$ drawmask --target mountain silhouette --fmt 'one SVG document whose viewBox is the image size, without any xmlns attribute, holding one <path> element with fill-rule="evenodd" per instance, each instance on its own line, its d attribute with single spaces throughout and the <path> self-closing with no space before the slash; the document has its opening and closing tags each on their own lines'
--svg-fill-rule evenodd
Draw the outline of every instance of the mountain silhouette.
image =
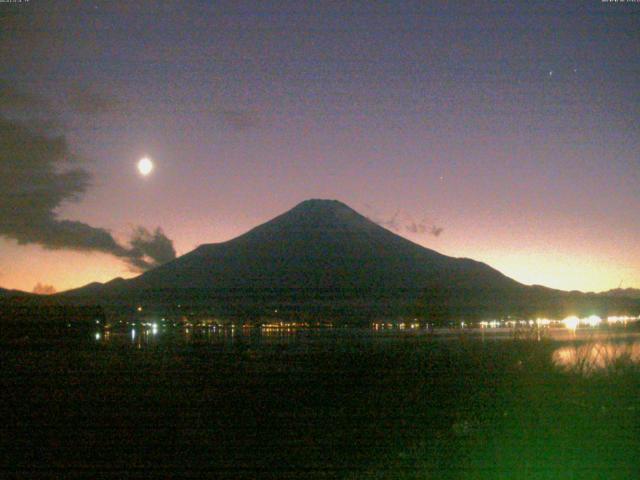
<svg viewBox="0 0 640 480">
<path fill-rule="evenodd" d="M 186 254 L 130 280 L 116 279 L 105 284 L 93 284 L 63 293 L 62 297 L 102 302 L 151 304 L 167 308 L 182 303 L 198 310 L 224 314 L 259 315 L 277 311 L 281 314 L 359 316 L 384 315 L 406 315 L 445 318 L 460 315 L 506 314 L 524 309 L 539 311 L 562 307 L 571 294 L 541 287 L 525 286 L 483 263 L 466 258 L 453 258 L 416 244 L 376 224 L 339 201 L 313 199 L 302 202 L 287 212 L 227 242 L 202 245 Z"/>
<path fill-rule="evenodd" d="M 640 299 L 640 289 L 630 288 L 624 288 L 626 289 L 619 288 L 615 288 L 617 289 L 612 289 L 605 292 L 600 293 L 599 295 L 607 296 L 612 297 L 616 297 L 631 298 Z"/>
<path fill-rule="evenodd" d="M 12 289 L 11 290 L 2 288 L 0 288 L 0 298 L 4 298 L 19 297 L 34 296 L 30 293 Z"/>
</svg>

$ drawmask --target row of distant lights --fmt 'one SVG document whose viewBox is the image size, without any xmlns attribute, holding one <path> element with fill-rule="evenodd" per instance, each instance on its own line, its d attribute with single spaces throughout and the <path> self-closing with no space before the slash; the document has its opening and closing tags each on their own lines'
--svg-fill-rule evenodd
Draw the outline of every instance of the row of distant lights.
<svg viewBox="0 0 640 480">
<path fill-rule="evenodd" d="M 545 318 L 539 318 L 535 320 L 507 321 L 503 323 L 495 320 L 491 321 L 484 321 L 480 322 L 481 328 L 496 328 L 504 325 L 512 327 L 519 325 L 523 325 L 543 327 L 560 324 L 569 329 L 574 330 L 580 326 L 591 327 L 596 327 L 605 322 L 610 325 L 638 320 L 640 317 L 622 316 L 608 316 L 604 321 L 600 316 L 592 315 L 591 316 L 580 318 L 576 316 L 569 316 L 561 320 L 553 320 Z M 464 327 L 464 321 L 461 325 Z"/>
<path fill-rule="evenodd" d="M 535 320 L 517 320 L 500 321 L 496 320 L 479 322 L 480 328 L 497 328 L 503 326 L 511 327 L 522 326 L 528 326 L 547 327 L 551 325 L 562 325 L 571 330 L 576 330 L 579 326 L 592 327 L 596 327 L 602 324 L 604 320 L 600 316 L 592 315 L 591 316 L 582 318 L 575 316 L 569 316 L 561 320 L 555 320 L 544 318 L 539 318 Z M 266 331 L 277 330 L 291 330 L 301 326 L 308 326 L 308 324 L 292 323 L 281 323 L 261 325 L 261 329 Z M 620 323 L 625 324 L 628 322 L 640 320 L 640 316 L 636 317 L 628 316 L 607 316 L 606 323 L 611 325 Z M 418 323 L 401 323 L 396 325 L 401 329 L 418 329 L 422 326 Z M 141 326 L 148 327 L 153 335 L 158 334 L 158 323 L 141 323 Z M 393 328 L 394 324 L 390 323 L 374 323 L 373 326 L 375 330 L 382 328 Z M 130 334 L 133 341 L 136 336 L 136 331 L 132 329 Z M 95 335 L 95 340 L 100 340 L 102 335 L 98 331 Z M 460 324 L 461 328 L 469 327 L 467 323 L 463 321 Z M 231 329 L 235 330 L 235 325 L 231 324 Z M 217 326 L 210 327 L 215 331 Z M 189 327 L 185 330 L 189 334 Z M 162 322 L 166 321 L 163 317 Z M 96 321 L 97 325 L 101 322 Z"/>
<path fill-rule="evenodd" d="M 582 319 L 575 316 L 571 316 L 564 319 L 562 322 L 567 328 L 574 330 L 579 326 L 583 326 L 596 327 L 603 322 L 602 318 L 596 315 L 592 315 Z M 637 317 L 617 316 L 608 316 L 605 322 L 609 324 L 625 323 L 629 321 L 637 320 Z"/>
<path fill-rule="evenodd" d="M 406 323 L 404 322 L 396 324 L 389 322 L 386 323 L 382 322 L 373 323 L 373 330 L 387 329 L 391 329 L 397 326 L 400 330 L 411 329 L 413 330 L 421 328 L 421 324 L 417 322 L 411 323 Z M 461 323 L 464 324 L 464 322 Z"/>
<path fill-rule="evenodd" d="M 547 327 L 551 325 L 561 325 L 570 329 L 575 329 L 581 326 L 596 327 L 606 321 L 607 324 L 627 323 L 625 322 L 640 320 L 640 317 L 622 316 L 608 316 L 605 321 L 600 317 L 596 315 L 582 318 L 575 316 L 569 316 L 562 320 L 556 320 L 545 318 L 540 318 L 533 320 L 500 320 L 482 321 L 477 324 L 482 328 L 490 328 L 527 326 L 531 327 L 535 326 L 542 327 Z M 372 325 L 374 330 L 399 328 L 400 330 L 407 329 L 419 329 L 424 326 L 417 322 L 409 323 L 403 323 L 379 322 Z M 475 324 L 469 322 L 461 321 L 460 328 L 469 328 Z"/>
</svg>

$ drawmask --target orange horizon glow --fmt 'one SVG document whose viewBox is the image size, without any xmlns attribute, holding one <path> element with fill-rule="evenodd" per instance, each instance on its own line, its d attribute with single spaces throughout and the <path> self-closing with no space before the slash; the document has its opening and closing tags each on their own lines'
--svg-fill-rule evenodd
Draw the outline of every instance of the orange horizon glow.
<svg viewBox="0 0 640 480">
<path fill-rule="evenodd" d="M 467 257 L 487 264 L 510 278 L 527 285 L 538 285 L 563 290 L 577 290 L 585 292 L 600 292 L 620 287 L 620 279 L 625 279 L 621 288 L 640 288 L 640 275 L 630 276 L 629 270 L 616 265 L 604 268 L 602 259 L 587 255 L 572 255 L 557 251 L 532 250 L 526 252 L 485 249 L 475 252 L 464 242 L 449 240 L 436 244 L 408 236 L 409 240 L 453 257 Z M 58 292 L 83 286 L 93 282 L 106 282 L 116 277 L 133 278 L 139 274 L 130 271 L 118 258 L 94 252 L 77 252 L 65 250 L 51 251 L 34 245 L 20 246 L 14 242 L 0 239 L 0 247 L 5 251 L 11 251 L 12 264 L 1 272 L 0 287 L 31 292 L 36 284 L 52 285 Z M 190 242 L 175 242 L 178 255 L 188 253 L 198 245 L 189 234 Z M 215 239 L 214 242 L 223 242 L 241 235 L 244 231 L 235 231 L 224 238 Z"/>
</svg>

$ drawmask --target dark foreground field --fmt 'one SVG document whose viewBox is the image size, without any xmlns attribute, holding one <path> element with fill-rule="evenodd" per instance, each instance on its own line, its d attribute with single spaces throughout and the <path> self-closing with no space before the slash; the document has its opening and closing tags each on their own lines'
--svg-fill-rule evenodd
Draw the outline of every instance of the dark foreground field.
<svg viewBox="0 0 640 480">
<path fill-rule="evenodd" d="M 409 478 L 635 479 L 640 471 L 640 370 L 624 360 L 612 363 L 605 371 L 586 376 L 560 371 L 550 362 L 554 343 L 521 341 L 482 342 L 478 340 L 430 341 L 416 336 L 383 342 L 360 341 L 356 336 L 327 337 L 314 342 L 260 346 L 249 339 L 220 345 L 166 341 L 137 348 L 118 342 L 98 343 L 85 338 L 4 343 L 0 352 L 0 474 L 22 478 L 82 476 L 120 478 L 126 476 L 249 478 Z"/>
</svg>

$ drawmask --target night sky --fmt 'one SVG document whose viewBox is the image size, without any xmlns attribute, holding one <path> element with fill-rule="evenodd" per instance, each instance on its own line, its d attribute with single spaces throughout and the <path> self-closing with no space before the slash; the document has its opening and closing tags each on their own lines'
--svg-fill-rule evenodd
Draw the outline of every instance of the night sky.
<svg viewBox="0 0 640 480">
<path fill-rule="evenodd" d="M 640 285 L 640 3 L 604 3 L 599 0 L 532 2 L 238 2 L 56 1 L 34 0 L 24 3 L 0 3 L 0 103 L 5 138 L 0 146 L 0 202 L 0 286 L 31 291 L 38 282 L 61 290 L 138 272 L 173 255 L 169 238 L 179 256 L 201 244 L 228 240 L 310 198 L 334 198 L 417 243 L 449 255 L 483 261 L 518 281 L 565 289 L 596 290 Z M 31 162 L 29 141 L 37 135 L 66 139 L 61 162 L 46 156 Z M 156 164 L 152 174 L 142 177 L 135 163 L 146 155 Z M 48 202 L 34 206 L 43 195 L 39 188 L 49 191 Z M 72 236 L 82 228 L 86 235 L 80 240 Z M 33 184 L 24 179 L 43 177 Z"/>
</svg>

